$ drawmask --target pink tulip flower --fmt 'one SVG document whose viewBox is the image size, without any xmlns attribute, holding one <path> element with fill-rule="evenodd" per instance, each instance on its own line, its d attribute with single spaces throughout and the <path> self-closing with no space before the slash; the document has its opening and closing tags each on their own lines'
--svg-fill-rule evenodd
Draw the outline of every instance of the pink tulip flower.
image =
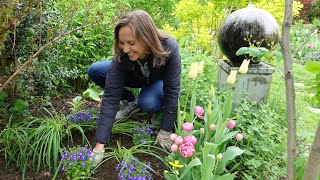
<svg viewBox="0 0 320 180">
<path fill-rule="evenodd" d="M 192 131 L 194 127 L 192 123 L 186 122 L 182 124 L 182 130 L 187 131 L 185 132 L 189 132 Z"/>
<path fill-rule="evenodd" d="M 199 117 L 197 118 L 204 119 L 203 113 L 204 115 L 204 109 L 200 106 L 195 106 L 194 113 Z"/>
<path fill-rule="evenodd" d="M 241 133 L 237 133 L 236 135 L 236 139 L 237 141 L 241 141 L 243 139 L 243 135 Z"/>
<path fill-rule="evenodd" d="M 314 46 L 313 44 L 308 44 L 306 45 L 308 49 L 309 47 L 310 49 L 315 47 Z"/>
<path fill-rule="evenodd" d="M 174 142 L 177 136 L 175 133 L 171 133 L 173 134 L 170 134 L 169 139 L 173 142 Z"/>
<path fill-rule="evenodd" d="M 186 142 L 190 142 L 194 145 L 195 145 L 197 141 L 196 137 L 192 135 L 187 135 L 189 136 L 185 136 L 183 139 L 183 142 L 186 143 Z"/>
<path fill-rule="evenodd" d="M 210 124 L 209 128 L 210 128 L 211 131 L 215 131 L 216 129 L 216 125 L 214 124 Z"/>
<path fill-rule="evenodd" d="M 177 136 L 175 139 L 174 143 L 178 145 L 181 145 L 183 142 L 183 138 L 181 136 Z"/>
<path fill-rule="evenodd" d="M 171 152 L 176 152 L 178 149 L 178 145 L 176 144 L 172 144 L 170 150 L 171 148 Z"/>
<path fill-rule="evenodd" d="M 236 122 L 233 120 L 231 118 L 227 124 L 227 128 L 229 129 L 233 129 L 236 125 Z"/>
<path fill-rule="evenodd" d="M 191 142 L 187 142 L 182 144 L 181 144 L 179 149 L 182 156 L 186 158 L 188 158 L 194 155 L 195 154 L 195 150 L 193 144 Z"/>
</svg>

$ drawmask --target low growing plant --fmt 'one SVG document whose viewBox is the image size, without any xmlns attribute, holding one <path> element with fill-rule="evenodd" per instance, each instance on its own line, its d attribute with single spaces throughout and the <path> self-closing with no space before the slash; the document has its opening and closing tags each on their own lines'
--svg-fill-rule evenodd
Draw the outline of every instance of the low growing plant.
<svg viewBox="0 0 320 180">
<path fill-rule="evenodd" d="M 62 165 L 61 170 L 65 175 L 67 179 L 87 178 L 91 177 L 92 173 L 92 167 L 90 163 L 92 161 L 89 159 L 91 156 L 92 150 L 87 148 L 86 146 L 83 147 L 79 146 L 77 147 L 73 147 L 66 149 L 65 147 L 62 151 L 61 156 L 61 163 Z"/>
<path fill-rule="evenodd" d="M 152 176 L 151 169 L 152 169 L 151 164 L 150 162 L 144 163 L 140 162 L 138 158 L 132 157 L 128 162 L 122 161 L 120 162 L 122 163 L 117 164 L 116 171 L 117 173 L 118 171 L 118 178 L 121 180 L 152 180 Z"/>
<path fill-rule="evenodd" d="M 133 144 L 136 145 L 141 144 L 145 144 L 149 142 L 153 142 L 154 140 L 154 135 L 153 137 L 154 132 L 151 128 L 151 125 L 146 123 L 141 123 L 138 127 L 132 128 L 134 129 L 130 131 L 131 136 L 132 134 Z"/>
</svg>

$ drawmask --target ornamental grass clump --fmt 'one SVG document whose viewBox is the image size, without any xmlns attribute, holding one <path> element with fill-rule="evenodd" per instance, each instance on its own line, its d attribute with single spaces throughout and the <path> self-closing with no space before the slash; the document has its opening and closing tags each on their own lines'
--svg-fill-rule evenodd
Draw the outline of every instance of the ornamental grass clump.
<svg viewBox="0 0 320 180">
<path fill-rule="evenodd" d="M 141 126 L 136 127 L 131 130 L 130 133 L 132 136 L 132 138 L 134 145 L 143 144 L 145 144 L 149 142 L 153 142 L 154 140 L 154 135 L 153 137 L 154 132 L 151 128 L 151 126 L 150 124 L 142 123 Z"/>
<path fill-rule="evenodd" d="M 92 167 L 90 163 L 91 162 L 89 158 L 92 152 L 92 150 L 86 147 L 82 147 L 78 146 L 79 147 L 73 147 L 68 149 L 64 149 L 61 156 L 61 171 L 63 171 L 67 179 L 85 178 L 89 178 L 91 176 L 92 172 Z"/>
<path fill-rule="evenodd" d="M 144 163 L 140 162 L 137 158 L 133 157 L 127 161 L 121 161 L 121 163 L 117 164 L 116 169 L 116 170 L 118 173 L 118 178 L 121 180 L 151 180 L 152 178 L 151 168 L 151 164 L 150 162 Z"/>
</svg>

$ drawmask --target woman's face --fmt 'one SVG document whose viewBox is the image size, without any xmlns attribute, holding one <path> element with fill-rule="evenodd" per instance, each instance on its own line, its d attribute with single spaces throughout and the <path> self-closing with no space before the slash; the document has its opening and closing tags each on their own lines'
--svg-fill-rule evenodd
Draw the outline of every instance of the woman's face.
<svg viewBox="0 0 320 180">
<path fill-rule="evenodd" d="M 119 30 L 119 46 L 123 51 L 125 53 L 128 55 L 130 60 L 132 61 L 136 61 L 139 59 L 144 59 L 146 55 L 145 51 L 146 51 L 145 47 L 138 41 L 134 35 L 132 30 L 130 26 L 127 25 L 122 27 Z"/>
</svg>

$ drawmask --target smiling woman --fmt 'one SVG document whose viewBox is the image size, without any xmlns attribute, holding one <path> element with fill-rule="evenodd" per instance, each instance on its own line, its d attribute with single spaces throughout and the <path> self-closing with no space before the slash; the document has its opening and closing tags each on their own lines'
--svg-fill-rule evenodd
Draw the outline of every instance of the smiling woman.
<svg viewBox="0 0 320 180">
<path fill-rule="evenodd" d="M 93 152 L 101 153 L 109 139 L 114 121 L 125 117 L 140 110 L 154 115 L 151 122 L 161 121 L 160 126 L 160 130 L 157 136 L 156 142 L 163 148 L 170 150 L 171 142 L 169 138 L 177 117 L 179 91 L 180 91 L 181 58 L 177 42 L 163 31 L 158 30 L 147 12 L 140 10 L 125 13 L 120 19 L 115 28 L 114 33 L 115 44 L 114 45 L 114 57 L 112 61 L 97 62 L 91 65 L 88 71 L 88 74 L 91 80 L 104 89 L 100 115 L 96 131 L 96 139 L 97 143 Z M 141 88 L 140 94 L 137 98 L 133 96 L 131 92 L 126 89 L 126 87 L 135 88 Z M 92 160 L 100 162 L 102 156 L 96 156 Z M 120 100 L 122 107 L 118 110 Z"/>
</svg>

